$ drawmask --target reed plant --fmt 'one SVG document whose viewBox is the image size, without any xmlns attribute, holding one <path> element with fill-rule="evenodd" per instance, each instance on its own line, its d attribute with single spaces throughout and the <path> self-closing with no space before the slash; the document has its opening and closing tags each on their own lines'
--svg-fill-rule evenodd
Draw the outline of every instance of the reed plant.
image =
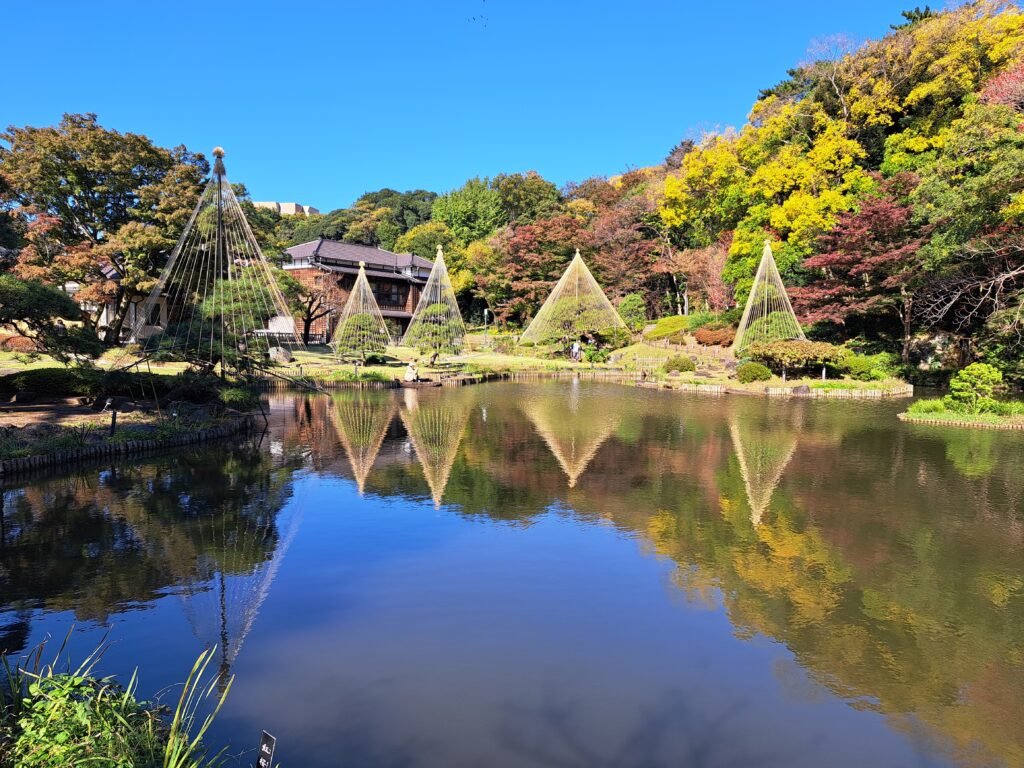
<svg viewBox="0 0 1024 768">
<path fill-rule="evenodd" d="M 134 672 L 124 686 L 110 676 L 100 677 L 95 671 L 107 647 L 105 640 L 80 663 L 73 667 L 66 655 L 70 631 L 50 661 L 44 661 L 46 642 L 16 662 L 7 655 L 0 655 L 0 768 L 56 768 L 60 766 L 94 766 L 98 768 L 213 768 L 222 764 L 223 752 L 210 756 L 202 741 L 225 702 L 232 680 L 222 685 L 219 675 L 207 673 L 216 648 L 202 652 L 190 671 L 169 721 L 167 707 L 138 699 L 138 674 Z"/>
</svg>

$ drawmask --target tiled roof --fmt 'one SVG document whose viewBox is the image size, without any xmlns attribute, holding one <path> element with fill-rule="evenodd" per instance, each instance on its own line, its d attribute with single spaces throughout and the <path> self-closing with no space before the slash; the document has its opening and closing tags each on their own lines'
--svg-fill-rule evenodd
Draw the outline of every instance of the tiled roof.
<svg viewBox="0 0 1024 768">
<path fill-rule="evenodd" d="M 433 266 L 432 262 L 412 254 L 396 254 L 377 247 L 348 243 L 323 238 L 293 246 L 285 251 L 294 259 L 307 259 L 319 261 L 344 261 L 357 265 L 361 261 L 366 262 L 368 267 L 375 267 L 379 270 L 390 270 L 397 271 L 412 266 L 428 270 Z"/>
</svg>

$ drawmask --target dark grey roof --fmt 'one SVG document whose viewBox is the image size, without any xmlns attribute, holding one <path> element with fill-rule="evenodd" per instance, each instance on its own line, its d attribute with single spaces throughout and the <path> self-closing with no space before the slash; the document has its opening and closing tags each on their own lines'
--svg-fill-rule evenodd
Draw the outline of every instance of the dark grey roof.
<svg viewBox="0 0 1024 768">
<path fill-rule="evenodd" d="M 388 270 L 397 271 L 412 266 L 427 270 L 433 266 L 432 262 L 409 253 L 398 254 L 376 247 L 349 243 L 321 238 L 321 239 L 300 244 L 291 247 L 285 250 L 293 259 L 307 258 L 316 261 L 338 261 L 349 262 L 356 265 L 362 260 L 369 267 L 375 267 L 379 270 Z"/>
</svg>

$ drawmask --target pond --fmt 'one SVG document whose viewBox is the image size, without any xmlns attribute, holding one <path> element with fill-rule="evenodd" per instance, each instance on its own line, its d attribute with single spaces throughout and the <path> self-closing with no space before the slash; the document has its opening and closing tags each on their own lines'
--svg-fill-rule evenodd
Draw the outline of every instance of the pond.
<svg viewBox="0 0 1024 768">
<path fill-rule="evenodd" d="M 144 695 L 171 698 L 200 650 L 217 643 L 219 665 L 236 680 L 212 735 L 251 766 L 261 729 L 274 733 L 284 768 L 335 766 L 1024 766 L 1024 434 L 907 426 L 894 418 L 906 402 L 821 402 L 694 396 L 572 381 L 443 389 L 271 395 L 269 431 L 245 443 L 73 471 L 4 489 L 0 552 L 0 648 L 19 653 L 73 628 L 71 650 L 78 659 L 107 637 L 102 672 L 128 675 L 137 664 Z"/>
</svg>

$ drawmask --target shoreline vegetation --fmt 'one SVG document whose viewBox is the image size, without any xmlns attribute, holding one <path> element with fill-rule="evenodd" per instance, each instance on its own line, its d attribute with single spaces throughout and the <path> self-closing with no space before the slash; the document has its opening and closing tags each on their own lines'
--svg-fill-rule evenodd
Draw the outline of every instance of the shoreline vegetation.
<svg viewBox="0 0 1024 768">
<path fill-rule="evenodd" d="M 131 373 L 90 368 L 37 367 L 0 376 L 0 477 L 74 461 L 110 456 L 125 456 L 233 437 L 248 429 L 261 409 L 258 392 L 250 382 L 233 382 L 189 374 Z"/>
<path fill-rule="evenodd" d="M 137 672 L 124 684 L 97 671 L 107 646 L 103 643 L 74 668 L 65 651 L 73 626 L 50 661 L 43 660 L 47 642 L 18 658 L 0 653 L 0 768 L 48 768 L 55 766 L 101 765 L 116 768 L 210 768 L 221 765 L 226 749 L 212 756 L 202 740 L 222 708 L 234 679 L 224 679 L 210 668 L 216 647 L 201 652 L 182 686 L 174 708 L 137 698 L 138 682 Z M 209 701 L 213 706 L 205 716 Z"/>
</svg>

